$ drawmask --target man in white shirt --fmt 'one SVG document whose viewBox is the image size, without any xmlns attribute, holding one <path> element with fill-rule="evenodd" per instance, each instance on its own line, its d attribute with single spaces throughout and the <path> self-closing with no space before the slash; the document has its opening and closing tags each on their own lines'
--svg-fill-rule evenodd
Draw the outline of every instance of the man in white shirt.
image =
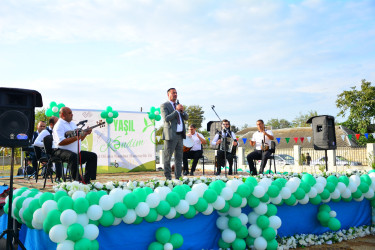
<svg viewBox="0 0 375 250">
<path fill-rule="evenodd" d="M 217 152 L 217 168 L 216 175 L 220 175 L 221 171 L 221 167 L 224 167 L 226 163 L 225 160 L 225 157 L 229 164 L 229 169 L 228 174 L 231 175 L 233 174 L 233 156 L 234 158 L 233 152 L 228 150 L 230 145 L 228 145 L 230 140 L 227 140 L 227 145 L 224 145 L 224 137 L 229 138 L 233 140 L 233 147 L 237 146 L 237 140 L 234 132 L 230 131 L 230 121 L 226 119 L 222 119 L 222 126 L 223 130 L 216 134 L 214 138 L 210 144 L 214 146 L 219 145 L 219 148 Z"/>
<path fill-rule="evenodd" d="M 37 125 L 37 130 L 33 132 L 33 136 L 32 137 L 31 142 L 34 143 L 36 139 L 41 132 L 46 129 L 46 125 L 45 121 L 39 121 Z M 37 157 L 35 153 L 35 152 L 32 147 L 29 147 L 29 155 L 31 159 L 32 164 L 34 171 L 37 171 L 38 167 Z M 39 149 L 39 148 L 36 149 L 36 150 L 38 154 L 42 152 L 38 151 Z"/>
<path fill-rule="evenodd" d="M 77 164 L 77 160 L 78 142 L 79 144 L 79 150 L 81 147 L 81 141 L 85 139 L 87 135 L 93 131 L 89 130 L 78 136 L 78 141 L 77 136 L 65 138 L 65 132 L 71 131 L 77 129 L 76 123 L 72 122 L 73 115 L 71 109 L 67 107 L 63 107 L 60 111 L 60 118 L 54 127 L 53 132 L 53 148 L 55 149 L 54 156 L 56 156 L 63 160 L 64 162 L 68 162 L 68 168 L 70 168 L 73 179 L 78 181 L 81 180 Z M 86 184 L 90 183 L 90 180 L 96 180 L 97 162 L 97 157 L 96 153 L 92 152 L 84 151 L 80 151 L 81 159 L 82 164 L 86 163 L 85 174 L 83 180 Z"/>
<path fill-rule="evenodd" d="M 257 175 L 257 171 L 254 165 L 254 164 L 253 160 L 262 160 L 261 165 L 259 171 L 259 173 L 263 173 L 265 167 L 269 156 L 272 154 L 269 150 L 271 145 L 271 141 L 274 139 L 273 132 L 270 130 L 266 130 L 265 127 L 263 120 L 259 119 L 256 123 L 258 130 L 258 131 L 254 133 L 250 142 L 250 146 L 255 146 L 255 150 L 249 154 L 247 156 L 247 160 L 249 165 L 250 173 L 250 174 L 255 175 Z"/>
<path fill-rule="evenodd" d="M 193 144 L 189 151 L 185 152 L 183 152 L 183 174 L 188 176 L 189 172 L 188 163 L 188 159 L 193 159 L 193 161 L 190 173 L 191 176 L 194 176 L 194 172 L 196 168 L 196 166 L 200 157 L 202 157 L 203 152 L 202 148 L 202 144 L 206 144 L 206 140 L 205 140 L 203 135 L 197 132 L 196 131 L 196 126 L 193 124 L 189 126 L 189 132 L 187 135 L 187 137 L 192 139 L 194 143 Z"/>
</svg>

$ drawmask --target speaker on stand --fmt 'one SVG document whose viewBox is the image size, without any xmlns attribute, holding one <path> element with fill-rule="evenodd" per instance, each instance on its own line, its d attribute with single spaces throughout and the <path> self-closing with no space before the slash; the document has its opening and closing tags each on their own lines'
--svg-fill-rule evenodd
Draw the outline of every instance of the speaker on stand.
<svg viewBox="0 0 375 250">
<path fill-rule="evenodd" d="M 325 152 L 326 167 L 326 171 L 328 171 L 328 165 L 327 150 L 334 150 L 337 148 L 336 139 L 335 128 L 334 117 L 327 115 L 322 115 L 320 116 L 315 116 L 311 118 L 305 123 L 312 124 L 313 137 L 314 149 L 317 150 L 324 150 Z"/>
<path fill-rule="evenodd" d="M 13 238 L 22 249 L 26 249 L 18 238 L 13 227 L 13 220 L 11 216 L 12 211 L 13 189 L 14 154 L 14 147 L 24 147 L 30 145 L 34 127 L 35 119 L 35 107 L 41 107 L 43 106 L 41 94 L 34 90 L 11 88 L 4 88 L 0 87 L 0 146 L 11 148 L 11 164 L 9 186 L 9 193 L 8 200 L 9 204 L 8 209 L 8 222 L 7 229 L 2 232 L 0 239 L 6 235 L 7 237 L 6 249 L 13 249 Z"/>
</svg>

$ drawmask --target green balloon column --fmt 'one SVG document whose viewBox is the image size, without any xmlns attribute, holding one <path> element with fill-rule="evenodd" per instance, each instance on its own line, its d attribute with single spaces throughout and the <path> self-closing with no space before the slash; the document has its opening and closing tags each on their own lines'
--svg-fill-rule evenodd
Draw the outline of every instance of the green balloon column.
<svg viewBox="0 0 375 250">
<path fill-rule="evenodd" d="M 164 250 L 162 249 L 169 250 L 176 249 L 180 248 L 183 244 L 183 238 L 180 234 L 176 233 L 175 234 L 171 234 L 168 228 L 164 227 L 160 227 L 155 233 L 155 237 L 157 241 L 153 242 L 148 246 L 148 250 Z"/>
<path fill-rule="evenodd" d="M 160 121 L 161 119 L 161 115 L 160 115 L 161 113 L 160 108 L 151 107 L 150 112 L 148 114 L 149 119 L 152 120 Z"/>
<path fill-rule="evenodd" d="M 54 101 L 52 101 L 49 106 L 49 108 L 45 111 L 45 115 L 48 117 L 54 116 L 59 117 L 59 113 L 62 107 L 64 107 L 66 106 L 62 103 L 58 104 Z"/>
<path fill-rule="evenodd" d="M 106 122 L 109 124 L 113 123 L 113 119 L 117 118 L 118 116 L 118 112 L 113 110 L 111 106 L 108 106 L 105 110 L 101 112 L 101 118 L 106 119 Z"/>
</svg>

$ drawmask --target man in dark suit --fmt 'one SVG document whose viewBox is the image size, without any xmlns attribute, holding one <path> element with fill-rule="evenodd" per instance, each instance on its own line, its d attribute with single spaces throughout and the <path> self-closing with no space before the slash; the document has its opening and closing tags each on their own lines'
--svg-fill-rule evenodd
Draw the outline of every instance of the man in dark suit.
<svg viewBox="0 0 375 250">
<path fill-rule="evenodd" d="M 32 144 L 34 144 L 35 141 L 38 136 L 42 131 L 46 129 L 46 122 L 42 121 L 39 121 L 37 125 L 37 131 L 33 132 L 32 140 Z M 30 152 L 29 151 L 29 155 L 31 159 L 32 164 L 34 171 L 37 171 L 38 167 L 37 157 L 34 150 Z M 39 150 L 41 149 L 37 149 L 35 150 Z"/>
<path fill-rule="evenodd" d="M 164 174 L 167 179 L 171 179 L 171 168 L 170 163 L 172 154 L 174 153 L 175 161 L 175 171 L 174 169 L 175 178 L 178 179 L 181 175 L 182 170 L 183 148 L 183 141 L 186 137 L 186 130 L 185 126 L 184 121 L 188 120 L 188 114 L 184 110 L 184 106 L 178 103 L 177 96 L 177 92 L 175 88 L 171 88 L 167 90 L 168 101 L 161 105 L 161 115 L 164 121 L 162 138 L 164 141 Z"/>
</svg>

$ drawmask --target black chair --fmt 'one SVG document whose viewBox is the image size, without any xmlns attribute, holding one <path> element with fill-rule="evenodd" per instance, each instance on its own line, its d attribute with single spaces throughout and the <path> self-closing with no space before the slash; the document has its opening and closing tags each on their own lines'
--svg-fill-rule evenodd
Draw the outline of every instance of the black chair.
<svg viewBox="0 0 375 250">
<path fill-rule="evenodd" d="M 45 149 L 37 146 L 34 146 L 34 152 L 38 163 L 37 170 L 38 171 L 34 172 L 34 176 L 37 184 L 38 181 L 39 173 L 40 170 L 43 170 L 44 166 L 48 161 L 47 155 L 46 154 Z"/>
<path fill-rule="evenodd" d="M 198 158 L 203 160 L 201 161 L 202 163 L 203 171 L 203 175 L 205 175 L 205 164 L 204 166 L 205 162 L 204 156 L 205 157 L 203 154 L 204 153 L 202 153 L 201 157 Z M 202 152 L 203 150 L 203 145 L 202 147 Z"/>
</svg>

